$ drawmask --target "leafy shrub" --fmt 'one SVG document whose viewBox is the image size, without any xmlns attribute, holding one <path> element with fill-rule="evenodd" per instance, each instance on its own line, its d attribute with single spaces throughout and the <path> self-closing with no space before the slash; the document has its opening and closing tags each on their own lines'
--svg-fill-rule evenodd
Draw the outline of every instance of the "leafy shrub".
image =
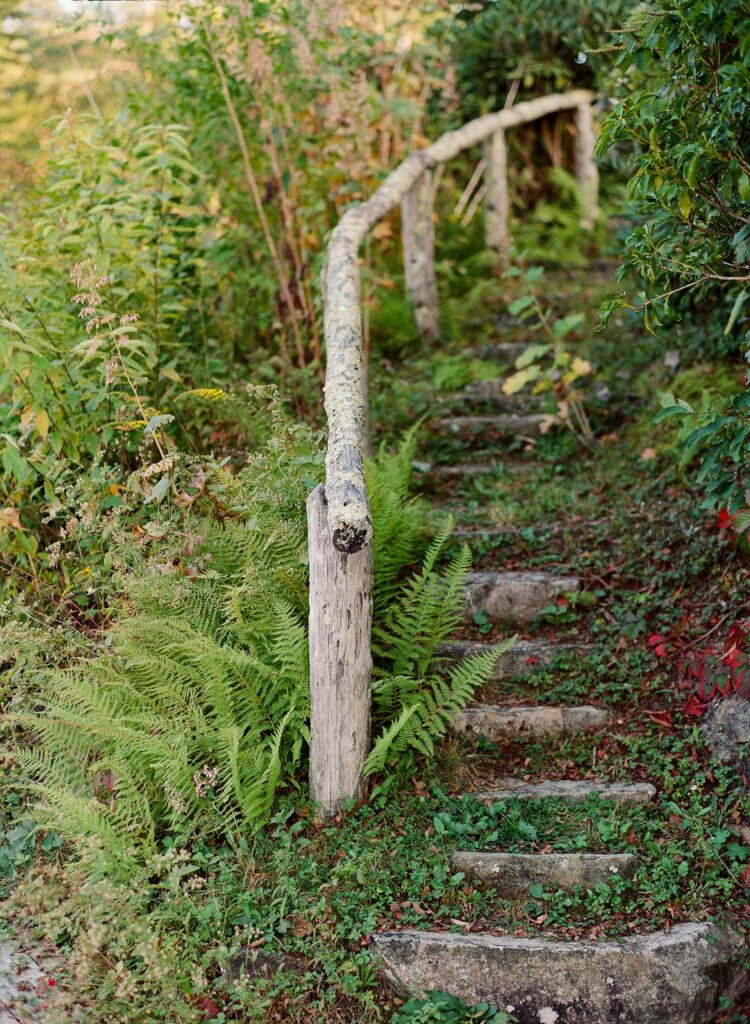
<svg viewBox="0 0 750 1024">
<path fill-rule="evenodd" d="M 634 0 L 597 0 L 593 3 L 580 0 L 558 0 L 553 4 L 540 0 L 482 0 L 478 3 L 461 5 L 452 21 L 438 26 L 446 35 L 456 67 L 458 92 L 462 98 L 462 112 L 466 118 L 482 112 L 502 108 L 512 82 L 518 83 L 521 98 L 578 87 L 596 87 L 601 72 L 608 64 L 596 50 L 608 43 L 611 31 L 621 25 L 634 5 Z"/>
<path fill-rule="evenodd" d="M 744 0 L 730 0 L 718 10 L 713 3 L 670 0 L 663 4 L 645 6 L 616 41 L 621 50 L 619 62 L 626 72 L 624 94 L 604 124 L 598 145 L 600 154 L 624 143 L 631 149 L 632 171 L 628 193 L 633 209 L 642 221 L 626 241 L 625 269 L 635 269 L 648 284 L 643 309 L 649 323 L 655 326 L 676 316 L 687 297 L 693 310 L 719 303 L 728 311 L 723 326 L 726 333 L 742 334 L 750 236 L 747 215 L 750 204 L 750 168 L 747 157 L 747 135 L 750 124 L 750 71 L 746 58 L 750 40 L 750 13 Z"/>
<path fill-rule="evenodd" d="M 750 121 L 748 51 L 750 44 L 750 13 L 744 0 L 731 0 L 718 10 L 713 3 L 672 0 L 640 11 L 627 32 L 618 37 L 621 64 L 632 69 L 630 87 L 604 125 L 599 144 L 600 152 L 625 142 L 631 148 L 633 167 L 628 196 L 642 222 L 627 239 L 624 269 L 634 269 L 647 284 L 639 308 L 652 331 L 690 310 L 694 314 L 710 308 L 722 311 L 722 321 L 709 321 L 703 347 L 709 355 L 719 347 L 722 334 L 750 341 L 745 303 L 750 291 L 750 170 L 746 146 Z M 750 395 L 726 396 L 709 407 L 695 408 L 678 395 L 664 394 L 658 419 L 680 416 L 683 462 L 701 456 L 700 480 L 706 485 L 706 505 L 726 507 L 732 515 L 744 509 L 749 457 L 747 414 Z M 606 313 L 626 302 L 621 296 L 610 303 Z"/>
<path fill-rule="evenodd" d="M 31 577 L 58 566 L 61 547 L 77 550 L 79 568 L 102 565 L 101 535 L 90 527 L 101 515 L 129 504 L 127 486 L 133 470 L 163 464 L 154 482 L 165 476 L 167 450 L 175 447 L 174 398 L 187 387 L 208 385 L 216 369 L 207 341 L 197 353 L 193 341 L 200 333 L 202 290 L 219 279 L 206 268 L 210 248 L 208 194 L 180 126 L 107 121 L 85 117 L 60 120 L 49 147 L 46 176 L 38 191 L 17 200 L 13 225 L 5 218 L 6 235 L 0 254 L 0 325 L 5 341 L 0 351 L 0 434 L 0 454 L 6 485 L 0 524 L 7 560 Z M 90 603 L 83 588 L 77 599 L 85 607 Z"/>
</svg>

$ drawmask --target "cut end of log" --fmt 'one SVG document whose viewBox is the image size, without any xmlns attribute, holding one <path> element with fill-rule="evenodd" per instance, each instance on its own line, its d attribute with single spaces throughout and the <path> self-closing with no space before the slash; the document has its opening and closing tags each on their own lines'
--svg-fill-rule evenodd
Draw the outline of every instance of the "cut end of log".
<svg viewBox="0 0 750 1024">
<path fill-rule="evenodd" d="M 362 550 L 368 541 L 371 533 L 371 526 L 368 522 L 363 525 L 355 525 L 343 523 L 334 528 L 332 532 L 332 541 L 335 548 L 342 553 L 353 554 Z"/>
</svg>

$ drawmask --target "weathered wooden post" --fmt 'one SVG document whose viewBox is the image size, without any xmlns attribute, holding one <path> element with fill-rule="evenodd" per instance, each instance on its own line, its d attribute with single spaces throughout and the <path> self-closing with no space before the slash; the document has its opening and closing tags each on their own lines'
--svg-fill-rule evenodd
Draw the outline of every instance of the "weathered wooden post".
<svg viewBox="0 0 750 1024">
<path fill-rule="evenodd" d="M 496 250 L 504 262 L 508 259 L 510 247 L 509 218 L 509 198 L 507 174 L 507 153 L 504 129 L 498 129 L 484 142 L 486 196 L 485 201 L 485 238 L 487 247 Z"/>
<path fill-rule="evenodd" d="M 363 765 L 369 751 L 371 668 L 370 637 L 372 613 L 372 538 L 368 539 L 360 550 L 348 555 L 334 547 L 329 526 L 325 488 L 320 484 L 309 496 L 307 503 L 310 586 L 309 636 L 311 707 L 310 792 L 322 818 L 327 819 L 339 812 L 347 800 L 364 796 Z"/>
<path fill-rule="evenodd" d="M 594 159 L 595 138 L 592 103 L 586 100 L 576 108 L 575 119 L 576 132 L 575 149 L 576 173 L 581 199 L 582 210 L 581 225 L 588 230 L 592 230 L 598 215 L 598 169 Z"/>
<path fill-rule="evenodd" d="M 435 264 L 435 234 L 433 220 L 433 197 L 432 172 L 426 169 L 401 200 L 403 258 L 407 291 L 413 307 L 415 319 L 421 336 L 426 341 L 438 340 L 440 334 L 438 297 Z"/>
</svg>

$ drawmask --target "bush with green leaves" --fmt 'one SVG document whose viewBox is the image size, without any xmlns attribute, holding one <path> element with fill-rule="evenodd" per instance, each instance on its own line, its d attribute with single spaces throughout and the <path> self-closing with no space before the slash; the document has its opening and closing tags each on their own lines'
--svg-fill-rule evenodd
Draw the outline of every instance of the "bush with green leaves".
<svg viewBox="0 0 750 1024">
<path fill-rule="evenodd" d="M 230 352 L 205 336 L 206 291 L 215 292 L 220 276 L 210 269 L 213 240 L 207 190 L 182 127 L 72 116 L 61 119 L 48 146 L 46 176 L 37 190 L 16 200 L 14 215 L 4 217 L 5 236 L 0 251 L 0 397 L 0 462 L 4 471 L 0 494 L 0 530 L 6 557 L 22 581 L 58 568 L 60 543 L 78 554 L 77 570 L 101 564 L 102 550 L 91 522 L 111 510 L 127 506 L 128 481 L 135 470 L 165 462 L 185 429 L 175 422 L 190 406 L 175 407 L 175 398 L 187 388 L 208 386 L 220 367 L 226 378 Z M 83 587 L 76 596 L 83 607 L 89 603 Z M 73 582 L 63 565 L 63 587 Z"/>
<path fill-rule="evenodd" d="M 511 89 L 522 98 L 579 87 L 596 88 L 609 63 L 607 54 L 596 52 L 608 44 L 611 32 L 622 25 L 634 5 L 634 0 L 558 0 L 554 3 L 542 0 L 482 0 L 478 3 L 460 5 L 450 21 L 441 21 L 436 31 L 445 32 L 455 66 L 463 118 L 502 108 Z"/>
<path fill-rule="evenodd" d="M 121 866 L 155 848 L 164 833 L 232 836 L 267 821 L 279 786 L 299 788 L 309 735 L 309 700 L 305 497 L 322 472 L 322 455 L 315 437 L 302 426 L 277 421 L 276 433 L 237 476 L 219 470 L 192 514 L 180 517 L 165 504 L 140 540 L 121 556 L 130 565 L 123 606 L 95 656 L 76 659 L 68 668 L 47 673 L 36 699 L 42 710 L 16 713 L 11 719 L 39 741 L 17 751 L 19 764 L 35 781 L 38 820 L 76 842 L 95 837 Z M 368 466 L 375 538 L 374 627 L 376 666 L 373 702 L 375 742 L 366 766 L 367 774 L 381 773 L 430 752 L 451 718 L 490 673 L 496 654 L 476 656 L 441 672 L 436 650 L 459 622 L 469 558 L 466 547 L 440 571 L 435 565 L 451 531 L 449 522 L 429 544 L 423 508 L 407 494 L 416 434 L 411 433 L 395 456 L 384 452 Z"/>
<path fill-rule="evenodd" d="M 623 271 L 636 271 L 645 287 L 635 308 L 642 313 L 648 329 L 669 331 L 669 342 L 674 345 L 672 325 L 682 317 L 701 323 L 703 357 L 749 345 L 750 339 L 747 300 L 750 295 L 750 70 L 750 5 L 744 0 L 728 0 L 720 6 L 710 0 L 669 0 L 640 7 L 627 31 L 618 36 L 624 94 L 603 126 L 598 151 L 627 147 L 633 167 L 627 194 L 639 222 L 627 239 Z M 665 395 L 659 417 L 680 416 L 684 462 L 701 457 L 700 481 L 706 486 L 707 506 L 723 506 L 733 515 L 747 506 L 746 492 L 750 462 L 747 416 L 750 395 L 723 398 L 707 409 L 696 410 L 679 396 Z M 617 306 L 628 305 L 624 296 L 617 296 L 605 308 L 605 317 Z"/>
<path fill-rule="evenodd" d="M 743 311 L 750 280 L 750 68 L 747 57 L 750 46 L 750 7 L 745 0 L 728 0 L 720 6 L 710 0 L 669 0 L 665 3 L 642 5 L 627 31 L 617 36 L 622 94 L 602 128 L 597 148 L 602 155 L 615 147 L 628 146 L 632 171 L 627 194 L 639 223 L 626 242 L 624 268 L 635 270 L 647 284 L 642 307 L 648 327 L 668 324 L 685 309 L 695 313 L 718 304 L 727 311 L 720 329 L 739 340 L 747 329 L 747 318 Z"/>
</svg>

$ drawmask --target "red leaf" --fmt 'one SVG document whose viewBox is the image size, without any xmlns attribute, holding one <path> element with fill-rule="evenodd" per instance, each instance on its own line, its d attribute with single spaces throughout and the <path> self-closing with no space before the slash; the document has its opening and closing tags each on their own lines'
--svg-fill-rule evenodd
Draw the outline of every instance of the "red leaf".
<svg viewBox="0 0 750 1024">
<path fill-rule="evenodd" d="M 221 1010 L 217 1003 L 209 996 L 205 995 L 196 999 L 196 1006 L 204 1012 L 206 1021 L 212 1018 L 218 1017 L 221 1012 Z"/>
<path fill-rule="evenodd" d="M 729 514 L 726 508 L 719 511 L 717 519 L 717 525 L 718 529 L 723 530 L 731 529 L 734 517 Z"/>
<path fill-rule="evenodd" d="M 683 709 L 684 714 L 692 715 L 698 717 L 703 715 L 706 709 L 707 705 L 701 701 L 699 699 L 695 694 L 691 694 L 688 699 Z"/>
<path fill-rule="evenodd" d="M 665 638 L 661 634 L 654 633 L 647 638 L 647 643 L 649 647 L 653 647 L 663 642 L 664 642 Z"/>
<path fill-rule="evenodd" d="M 668 711 L 651 711 L 645 710 L 644 713 L 653 721 L 657 724 L 665 728 L 672 728 L 672 712 Z"/>
</svg>

